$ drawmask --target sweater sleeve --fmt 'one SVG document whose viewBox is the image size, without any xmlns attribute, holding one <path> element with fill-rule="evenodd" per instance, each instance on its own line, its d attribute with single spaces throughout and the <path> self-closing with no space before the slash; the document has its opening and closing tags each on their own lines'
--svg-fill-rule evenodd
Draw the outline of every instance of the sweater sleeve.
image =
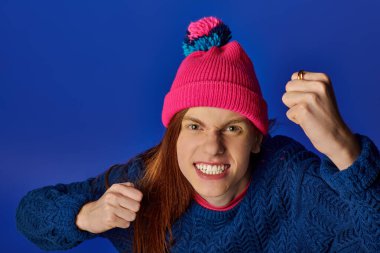
<svg viewBox="0 0 380 253">
<path fill-rule="evenodd" d="M 380 157 L 378 149 L 368 137 L 359 134 L 355 134 L 361 144 L 361 151 L 354 163 L 341 172 L 326 155 L 322 155 L 321 159 L 298 143 L 290 144 L 287 153 L 289 157 L 285 166 L 289 172 L 287 177 L 290 184 L 290 191 L 284 194 L 284 203 L 288 198 L 291 204 L 289 213 L 293 216 L 298 231 L 303 231 L 303 240 L 311 242 L 312 252 L 380 252 Z"/>
<path fill-rule="evenodd" d="M 107 176 L 111 184 L 117 181 L 121 182 L 127 177 L 128 169 L 137 163 L 132 159 L 126 164 L 116 164 L 111 167 L 110 174 L 105 172 L 95 177 L 90 178 L 84 181 L 67 184 L 59 184 L 47 186 L 30 191 L 21 199 L 16 211 L 16 220 L 17 228 L 24 236 L 43 250 L 64 250 L 72 248 L 76 246 L 85 240 L 91 239 L 99 235 L 84 231 L 79 229 L 75 224 L 77 215 L 83 205 L 89 202 L 94 201 L 100 198 L 106 190 L 105 181 L 105 177 Z"/>
<path fill-rule="evenodd" d="M 348 217 L 350 224 L 353 228 L 354 234 L 358 236 L 360 247 L 366 250 L 366 252 L 380 252 L 380 160 L 379 150 L 371 140 L 367 137 L 362 135 L 355 134 L 360 141 L 361 147 L 361 153 L 351 166 L 341 172 L 327 156 L 323 156 L 320 168 L 320 175 L 325 181 L 340 197 L 347 204 L 348 210 Z M 346 243 L 345 238 L 340 238 L 345 235 L 340 233 L 331 248 L 338 250 Z"/>
</svg>

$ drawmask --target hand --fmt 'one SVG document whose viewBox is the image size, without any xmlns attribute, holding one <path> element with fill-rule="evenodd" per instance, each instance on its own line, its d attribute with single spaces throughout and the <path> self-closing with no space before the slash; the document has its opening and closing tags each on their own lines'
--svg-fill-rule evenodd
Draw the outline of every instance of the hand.
<svg viewBox="0 0 380 253">
<path fill-rule="evenodd" d="M 99 200 L 85 204 L 78 213 L 76 221 L 77 228 L 94 233 L 100 233 L 116 227 L 123 228 L 128 228 L 131 222 L 135 220 L 137 211 L 139 211 L 140 205 L 143 195 L 140 191 L 135 188 L 132 183 L 129 182 L 125 183 L 113 184 L 102 196 Z"/>
<path fill-rule="evenodd" d="M 360 152 L 360 146 L 358 141 L 343 120 L 339 112 L 330 79 L 326 74 L 322 73 L 305 72 L 303 80 L 297 80 L 298 72 L 292 73 L 291 80 L 285 86 L 286 91 L 282 98 L 283 103 L 290 108 L 286 114 L 289 119 L 299 125 L 300 125 L 316 149 L 329 157 L 340 170 L 345 169 L 353 163 Z"/>
</svg>

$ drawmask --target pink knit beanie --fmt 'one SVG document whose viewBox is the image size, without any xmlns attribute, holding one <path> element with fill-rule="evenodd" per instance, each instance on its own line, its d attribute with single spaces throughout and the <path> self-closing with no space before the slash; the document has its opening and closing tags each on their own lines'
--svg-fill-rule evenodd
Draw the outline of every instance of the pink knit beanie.
<svg viewBox="0 0 380 253">
<path fill-rule="evenodd" d="M 239 113 L 247 118 L 265 135 L 268 133 L 268 124 L 267 105 L 262 96 L 261 90 L 254 69 L 253 64 L 244 50 L 237 41 L 228 42 L 231 37 L 231 33 L 228 27 L 219 19 L 215 17 L 207 17 L 194 22 L 190 23 L 183 45 L 184 52 L 186 56 L 180 65 L 178 69 L 170 90 L 165 97 L 162 114 L 162 121 L 165 127 L 168 127 L 171 118 L 178 112 L 184 109 L 201 106 L 223 108 Z"/>
</svg>

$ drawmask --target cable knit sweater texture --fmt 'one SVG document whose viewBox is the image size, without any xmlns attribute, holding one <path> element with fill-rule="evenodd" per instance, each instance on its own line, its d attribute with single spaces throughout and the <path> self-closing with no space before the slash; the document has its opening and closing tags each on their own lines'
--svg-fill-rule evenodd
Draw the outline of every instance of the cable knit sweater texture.
<svg viewBox="0 0 380 253">
<path fill-rule="evenodd" d="M 239 204 L 226 211 L 215 211 L 204 208 L 194 200 L 187 210 L 173 226 L 175 243 L 170 252 L 350 252 L 380 252 L 380 159 L 379 150 L 369 138 L 363 135 L 356 134 L 361 144 L 361 153 L 355 162 L 344 171 L 339 171 L 327 156 L 320 158 L 295 140 L 285 136 L 268 137 L 263 143 L 259 157 L 252 165 L 252 180 L 246 194 Z M 119 252 L 132 252 L 133 226 L 127 229 L 115 228 L 101 234 L 94 234 L 79 230 L 74 223 L 78 212 L 85 203 L 96 200 L 105 192 L 105 173 L 85 181 L 44 187 L 30 191 L 20 201 L 16 215 L 18 229 L 32 242 L 45 250 L 64 250 L 69 249 L 88 239 L 103 237 L 109 239 Z M 136 181 L 143 174 L 144 165 L 137 155 L 127 163 L 114 165 L 109 177 L 111 183 L 118 183 L 128 181 Z"/>
</svg>

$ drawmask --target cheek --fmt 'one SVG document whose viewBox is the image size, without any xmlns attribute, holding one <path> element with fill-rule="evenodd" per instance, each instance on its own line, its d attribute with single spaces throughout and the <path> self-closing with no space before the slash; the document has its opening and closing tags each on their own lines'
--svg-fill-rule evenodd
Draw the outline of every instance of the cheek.
<svg viewBox="0 0 380 253">
<path fill-rule="evenodd" d="M 180 153 L 189 156 L 196 148 L 196 147 L 199 143 L 200 142 L 196 140 L 199 139 L 193 135 L 191 135 L 181 132 L 178 137 L 177 142 L 177 151 L 178 155 Z"/>
<path fill-rule="evenodd" d="M 198 138 L 193 135 L 187 135 L 182 132 L 178 135 L 176 151 L 177 149 L 177 158 L 179 167 L 183 175 L 190 181 L 191 181 L 194 176 L 193 166 L 192 162 L 193 163 L 195 159 L 195 154 L 199 151 L 197 147 L 199 147 L 200 143 Z"/>
<path fill-rule="evenodd" d="M 190 146 L 186 137 L 182 134 L 180 134 L 177 140 L 177 148 L 176 146 L 177 153 L 177 157 L 179 166 L 182 172 L 184 173 L 184 169 L 185 167 L 189 162 L 189 157 L 191 153 L 189 148 Z"/>
<path fill-rule="evenodd" d="M 240 142 L 230 145 L 230 149 L 231 155 L 234 159 L 239 170 L 239 172 L 244 173 L 248 167 L 249 163 L 250 155 L 251 153 L 252 143 L 246 142 Z"/>
</svg>

